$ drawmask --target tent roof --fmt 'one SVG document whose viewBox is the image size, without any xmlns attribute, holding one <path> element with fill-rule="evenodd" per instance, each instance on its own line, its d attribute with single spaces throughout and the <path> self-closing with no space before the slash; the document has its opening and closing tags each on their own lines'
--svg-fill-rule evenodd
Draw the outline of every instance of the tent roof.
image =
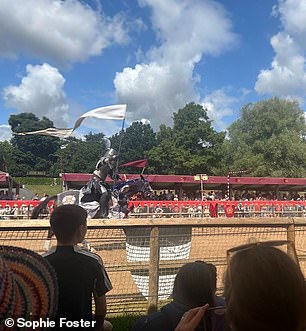
<svg viewBox="0 0 306 331">
<path fill-rule="evenodd" d="M 302 191 L 306 190 L 306 178 L 296 178 L 274 177 L 230 177 L 229 180 L 230 185 L 235 189 L 246 190 L 256 189 L 271 190 L 275 189 L 277 186 L 280 190 L 287 191 Z M 180 185 L 184 188 L 200 188 L 200 180 L 196 176 L 180 175 L 144 175 L 151 184 L 154 189 L 162 189 L 167 188 L 172 189 Z M 91 174 L 71 173 L 62 173 L 62 180 L 67 184 L 69 188 L 76 187 L 80 187 L 90 179 Z M 202 181 L 206 189 L 222 189 L 227 185 L 228 181 L 227 176 L 207 176 L 207 180 Z M 129 179 L 140 177 L 136 174 L 125 174 L 126 178 Z M 108 177 L 107 181 L 111 181 Z M 125 175 L 121 175 L 122 178 Z"/>
<path fill-rule="evenodd" d="M 7 181 L 7 177 L 9 177 L 9 174 L 5 172 L 0 171 L 0 182 L 6 182 Z"/>
<path fill-rule="evenodd" d="M 18 183 L 6 172 L 0 171 L 0 188 L 3 189 L 7 188 L 8 190 L 11 186 L 11 188 L 19 188 L 19 183 Z"/>
</svg>

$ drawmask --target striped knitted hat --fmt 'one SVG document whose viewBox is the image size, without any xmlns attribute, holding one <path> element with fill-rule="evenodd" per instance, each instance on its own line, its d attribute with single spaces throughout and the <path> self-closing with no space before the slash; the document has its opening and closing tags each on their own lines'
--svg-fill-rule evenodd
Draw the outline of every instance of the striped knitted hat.
<svg viewBox="0 0 306 331">
<path fill-rule="evenodd" d="M 57 308 L 58 292 L 57 280 L 55 272 L 50 264 L 45 259 L 35 252 L 23 248 L 8 246 L 0 246 L 0 320 L 2 323 L 4 319 L 9 317 L 13 318 L 22 317 L 42 318 L 53 317 L 56 313 Z"/>
</svg>

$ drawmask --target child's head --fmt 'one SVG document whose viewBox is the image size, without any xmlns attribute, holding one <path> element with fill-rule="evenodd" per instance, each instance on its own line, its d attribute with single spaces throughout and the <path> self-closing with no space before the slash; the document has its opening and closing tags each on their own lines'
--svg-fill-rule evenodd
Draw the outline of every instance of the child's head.
<svg viewBox="0 0 306 331">
<path fill-rule="evenodd" d="M 213 281 L 214 276 L 212 270 L 212 266 L 208 264 L 203 261 L 197 261 L 195 262 L 187 263 L 180 268 L 174 282 L 173 295 L 173 300 L 180 303 L 192 308 L 203 305 L 207 303 L 214 306 L 214 298 L 215 292 L 214 279 Z"/>
<path fill-rule="evenodd" d="M 50 224 L 53 231 L 59 243 L 68 244 L 76 244 L 83 241 L 86 234 L 87 226 L 87 213 L 82 207 L 75 205 L 62 205 L 56 208 L 55 208 L 50 218 Z"/>
</svg>

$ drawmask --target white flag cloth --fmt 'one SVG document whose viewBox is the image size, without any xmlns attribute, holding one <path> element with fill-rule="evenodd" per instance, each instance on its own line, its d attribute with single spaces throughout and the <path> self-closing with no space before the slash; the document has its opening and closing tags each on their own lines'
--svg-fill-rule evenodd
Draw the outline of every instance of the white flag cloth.
<svg viewBox="0 0 306 331">
<path fill-rule="evenodd" d="M 35 131 L 19 133 L 15 133 L 18 135 L 43 135 L 57 137 L 61 138 L 65 138 L 71 135 L 73 131 L 73 129 L 64 129 L 52 128 L 48 128 L 46 129 Z"/>
<path fill-rule="evenodd" d="M 125 118 L 127 105 L 125 103 L 120 105 L 114 105 L 96 108 L 85 113 L 80 116 L 75 123 L 73 129 L 67 129 L 49 128 L 42 130 L 28 132 L 18 133 L 15 134 L 19 135 L 44 135 L 57 137 L 61 138 L 65 138 L 70 136 L 74 130 L 78 128 L 81 124 L 85 118 L 91 117 L 99 119 L 105 119 L 122 120 Z"/>
<path fill-rule="evenodd" d="M 122 104 L 120 105 L 114 105 L 96 108 L 85 113 L 78 118 L 74 125 L 73 130 L 77 129 L 85 118 L 90 117 L 92 117 L 100 119 L 104 119 L 123 120 L 125 117 L 127 104 Z"/>
</svg>

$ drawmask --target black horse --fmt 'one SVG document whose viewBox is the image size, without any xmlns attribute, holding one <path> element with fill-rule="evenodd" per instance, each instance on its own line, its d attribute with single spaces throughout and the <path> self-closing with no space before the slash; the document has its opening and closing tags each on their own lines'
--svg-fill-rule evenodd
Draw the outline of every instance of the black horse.
<svg viewBox="0 0 306 331">
<path fill-rule="evenodd" d="M 39 214 L 45 209 L 50 201 L 55 200 L 57 205 L 68 204 L 75 204 L 79 205 L 86 210 L 88 214 L 88 218 L 126 218 L 129 212 L 128 204 L 131 197 L 139 192 L 143 198 L 147 199 L 152 196 L 153 191 L 148 181 L 140 174 L 140 178 L 123 181 L 113 187 L 109 187 L 109 195 L 102 194 L 104 193 L 96 183 L 89 185 L 88 184 L 80 190 L 71 190 L 49 197 L 42 202 L 33 210 L 31 218 L 35 219 L 39 218 Z M 101 209 L 103 212 L 103 216 L 101 217 Z M 104 199 L 105 195 L 109 198 Z M 108 214 L 104 214 L 106 210 Z"/>
<path fill-rule="evenodd" d="M 140 174 L 140 178 L 124 181 L 113 187 L 111 191 L 111 197 L 110 201 L 106 201 L 99 196 L 99 194 L 96 195 L 97 201 L 90 201 L 88 205 L 92 205 L 94 202 L 99 205 L 102 202 L 112 205 L 107 207 L 103 206 L 101 207 L 110 211 L 109 218 L 127 218 L 130 211 L 128 205 L 130 197 L 135 194 L 140 193 L 146 199 L 152 196 L 153 191 L 148 181 Z M 92 207 L 90 210 L 86 209 L 86 203 L 80 204 L 79 203 L 81 199 L 79 195 L 82 190 L 73 190 L 64 192 L 47 198 L 35 207 L 32 212 L 31 219 L 38 219 L 41 212 L 46 209 L 49 202 L 56 199 L 56 205 L 67 204 L 77 204 L 82 206 L 88 213 L 92 211 Z M 49 228 L 45 245 L 46 250 L 50 249 L 50 244 L 53 233 L 52 229 Z M 100 218 L 100 213 L 98 209 L 93 218 Z"/>
<path fill-rule="evenodd" d="M 112 197 L 115 199 L 111 200 L 116 203 L 110 208 L 111 213 L 116 214 L 114 213 L 119 213 L 119 215 L 124 214 L 124 218 L 127 218 L 129 211 L 128 204 L 131 197 L 136 194 L 141 194 L 142 198 L 147 199 L 151 197 L 154 193 L 148 181 L 140 174 L 140 178 L 133 179 L 124 181 L 112 187 Z"/>
</svg>

